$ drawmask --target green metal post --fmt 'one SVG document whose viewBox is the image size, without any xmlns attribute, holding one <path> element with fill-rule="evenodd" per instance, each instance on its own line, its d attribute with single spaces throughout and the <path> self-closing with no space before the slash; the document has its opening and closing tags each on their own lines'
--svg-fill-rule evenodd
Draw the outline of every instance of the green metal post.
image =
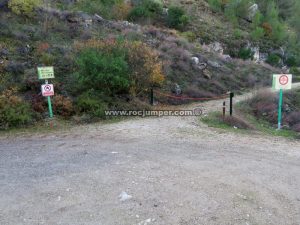
<svg viewBox="0 0 300 225">
<path fill-rule="evenodd" d="M 53 114 L 51 100 L 50 96 L 47 97 L 48 102 L 49 114 L 50 118 L 53 118 Z"/>
<path fill-rule="evenodd" d="M 278 114 L 278 130 L 282 129 L 281 128 L 282 114 L 283 95 L 283 91 L 284 90 L 280 89 L 279 98 Z"/>
</svg>

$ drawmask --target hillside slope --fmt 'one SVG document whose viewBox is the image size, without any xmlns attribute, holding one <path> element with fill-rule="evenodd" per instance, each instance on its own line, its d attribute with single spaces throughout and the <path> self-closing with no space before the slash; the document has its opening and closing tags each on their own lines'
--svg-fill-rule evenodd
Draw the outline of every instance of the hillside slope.
<svg viewBox="0 0 300 225">
<path fill-rule="evenodd" d="M 13 114 L 0 119 L 1 128 L 30 123 L 47 117 L 47 104 L 40 92 L 40 86 L 42 82 L 37 79 L 36 66 L 54 66 L 56 78 L 51 81 L 55 87 L 56 94 L 53 101 L 55 115 L 69 118 L 75 115 L 83 116 L 89 121 L 103 116 L 103 110 L 108 109 L 149 108 L 148 102 L 149 90 L 153 85 L 159 90 L 172 94 L 178 87 L 182 96 L 197 97 L 210 97 L 223 94 L 229 91 L 239 92 L 246 89 L 271 84 L 271 74 L 281 71 L 262 62 L 258 64 L 252 61 L 245 61 L 229 55 L 231 51 L 235 52 L 240 50 L 247 41 L 233 38 L 235 27 L 221 14 L 214 14 L 205 1 L 164 1 L 164 11 L 172 8 L 172 4 L 181 4 L 173 9 L 176 15 L 170 19 L 170 13 L 151 11 L 147 18 L 141 17 L 135 22 L 127 22 L 124 17 L 135 18 L 129 13 L 136 6 L 128 3 L 103 3 L 93 5 L 93 1 L 86 5 L 84 1 L 67 4 L 63 1 L 55 1 L 46 5 L 42 5 L 34 9 L 30 15 L 17 15 L 3 3 L 1 7 L 0 22 L 1 26 L 0 35 L 0 72 L 1 76 L 0 85 L 2 110 L 3 114 Z M 167 99 L 159 98 L 156 100 L 163 103 L 179 104 L 187 102 Z M 119 64 L 111 64 L 108 68 L 104 69 L 103 59 L 114 62 L 120 55 Z M 182 13 L 182 19 L 187 14 L 189 22 L 184 24 L 176 17 L 178 13 Z M 169 29 L 171 19 L 176 22 L 176 28 Z M 108 55 L 102 55 L 102 51 L 109 51 Z M 96 55 L 93 63 L 91 54 Z M 109 71 L 111 78 L 105 78 Z M 27 114 L 21 118 L 17 116 L 21 114 Z M 9 111 L 11 107 L 15 108 L 14 112 Z M 111 65 L 118 65 L 117 69 Z M 108 14 L 108 8 L 112 13 Z M 127 51 L 121 53 L 122 49 Z"/>
</svg>

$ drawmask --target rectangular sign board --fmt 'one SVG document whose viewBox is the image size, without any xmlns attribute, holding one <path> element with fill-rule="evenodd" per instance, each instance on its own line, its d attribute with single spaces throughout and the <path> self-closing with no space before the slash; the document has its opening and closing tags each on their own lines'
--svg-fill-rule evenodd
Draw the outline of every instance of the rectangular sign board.
<svg viewBox="0 0 300 225">
<path fill-rule="evenodd" d="M 292 88 L 292 74 L 274 74 L 273 77 L 273 89 L 278 90 L 282 89 L 283 90 L 288 90 Z"/>
<path fill-rule="evenodd" d="M 38 72 L 38 78 L 41 79 L 50 79 L 54 78 L 54 68 L 52 67 L 39 67 L 37 68 Z"/>
<path fill-rule="evenodd" d="M 54 88 L 53 84 L 46 84 L 41 86 L 42 95 L 46 97 L 51 96 L 55 95 L 54 94 Z"/>
</svg>

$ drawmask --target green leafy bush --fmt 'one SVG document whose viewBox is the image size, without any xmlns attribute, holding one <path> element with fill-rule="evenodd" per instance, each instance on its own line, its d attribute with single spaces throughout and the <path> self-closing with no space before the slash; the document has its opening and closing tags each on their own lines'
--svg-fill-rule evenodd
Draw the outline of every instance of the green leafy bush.
<svg viewBox="0 0 300 225">
<path fill-rule="evenodd" d="M 239 54 L 239 58 L 244 59 L 242 60 L 253 59 L 254 53 L 250 50 L 252 49 L 247 48 L 244 48 L 240 49 L 238 56 Z"/>
<path fill-rule="evenodd" d="M 128 18 L 131 21 L 135 21 L 142 18 L 144 19 L 146 18 L 150 18 L 154 19 L 161 15 L 163 8 L 161 1 L 157 0 L 144 0 L 138 3 L 130 12 Z"/>
<path fill-rule="evenodd" d="M 127 93 L 130 85 L 129 78 L 129 68 L 125 58 L 125 54 L 123 53 L 121 49 L 114 49 L 110 52 L 106 52 L 95 49 L 88 49 L 81 51 L 77 60 L 78 72 L 77 76 L 78 80 L 78 85 L 83 89 L 94 89 L 98 91 L 104 92 L 108 95 L 114 95 L 122 93 Z"/>
<path fill-rule="evenodd" d="M 221 0 L 208 0 L 208 3 L 210 7 L 211 7 L 213 11 L 218 12 L 222 11 L 222 4 Z"/>
<path fill-rule="evenodd" d="M 101 96 L 96 92 L 92 90 L 91 90 L 84 93 L 79 96 L 76 102 L 76 106 L 79 112 L 88 114 L 94 117 L 104 118 L 105 116 L 105 110 L 109 109 L 108 108 L 107 103 L 104 102 Z"/>
<path fill-rule="evenodd" d="M 183 8 L 182 8 L 178 6 L 171 6 L 168 11 L 167 22 L 169 27 L 179 29 L 181 29 L 188 24 L 189 20 L 189 18 L 186 14 Z"/>
<path fill-rule="evenodd" d="M 11 10 L 16 14 L 19 15 L 31 16 L 32 15 L 35 8 L 41 5 L 41 0 L 9 0 L 8 5 Z"/>
<path fill-rule="evenodd" d="M 256 27 L 255 30 L 254 29 L 251 33 L 251 38 L 255 41 L 257 41 L 264 37 L 265 32 L 263 28 L 259 27 Z"/>
<path fill-rule="evenodd" d="M 296 67 L 298 64 L 297 58 L 294 56 L 289 56 L 286 61 L 286 64 L 290 67 Z"/>
<path fill-rule="evenodd" d="M 270 54 L 267 59 L 266 62 L 273 66 L 279 66 L 281 60 L 280 56 L 279 56 L 275 54 Z"/>
<path fill-rule="evenodd" d="M 32 121 L 32 112 L 29 104 L 25 102 L 19 97 L 15 95 L 14 91 L 8 90 L 6 91 L 0 95 L 0 129 L 7 129 L 12 127 L 16 127 L 28 124 Z"/>
</svg>

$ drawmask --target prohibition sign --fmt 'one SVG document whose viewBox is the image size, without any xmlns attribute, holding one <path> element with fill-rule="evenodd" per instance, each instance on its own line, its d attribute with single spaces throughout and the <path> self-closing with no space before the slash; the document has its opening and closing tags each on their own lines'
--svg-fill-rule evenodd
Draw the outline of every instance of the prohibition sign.
<svg viewBox="0 0 300 225">
<path fill-rule="evenodd" d="M 289 80 L 289 79 L 287 75 L 282 75 L 281 77 L 280 75 L 279 82 L 281 85 L 285 85 L 288 84 Z"/>
</svg>

